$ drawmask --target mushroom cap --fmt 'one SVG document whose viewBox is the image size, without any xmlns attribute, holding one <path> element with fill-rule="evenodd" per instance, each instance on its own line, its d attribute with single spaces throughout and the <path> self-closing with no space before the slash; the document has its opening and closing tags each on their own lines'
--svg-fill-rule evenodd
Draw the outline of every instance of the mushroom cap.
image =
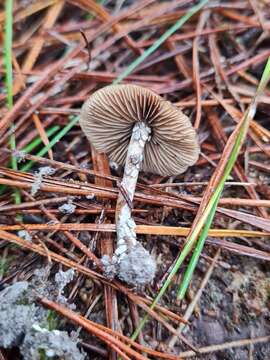
<svg viewBox="0 0 270 360">
<path fill-rule="evenodd" d="M 181 111 L 168 101 L 166 101 L 151 90 L 135 85 L 128 84 L 126 85 L 111 85 L 103 88 L 93 93 L 83 105 L 80 118 L 80 124 L 90 143 L 100 152 L 105 152 L 111 160 L 119 164 L 124 165 L 126 159 L 129 142 L 132 134 L 132 130 L 135 123 L 141 121 L 151 128 L 151 139 L 145 143 L 144 156 L 142 166 L 142 171 L 149 172 L 166 176 L 175 175 L 182 173 L 197 161 L 199 153 L 199 146 L 196 133 L 188 117 Z"/>
</svg>

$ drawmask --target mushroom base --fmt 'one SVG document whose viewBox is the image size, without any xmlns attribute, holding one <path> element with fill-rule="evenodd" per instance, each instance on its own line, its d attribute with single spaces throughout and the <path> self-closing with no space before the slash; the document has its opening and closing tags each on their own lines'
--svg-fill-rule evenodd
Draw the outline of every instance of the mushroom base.
<svg viewBox="0 0 270 360">
<path fill-rule="evenodd" d="M 103 266 L 103 270 L 105 277 L 111 280 L 117 275 L 119 279 L 127 283 L 128 284 L 139 288 L 152 281 L 155 275 L 156 269 L 156 264 L 153 258 L 145 248 L 141 244 L 137 242 L 136 245 L 128 249 L 126 252 L 122 254 L 121 258 L 114 255 L 111 259 L 108 255 L 104 255 L 101 260 Z"/>
<path fill-rule="evenodd" d="M 151 282 L 155 276 L 156 268 L 156 264 L 153 258 L 145 248 L 141 244 L 137 243 L 134 247 L 130 248 L 127 252 L 123 254 L 119 262 L 117 271 L 119 279 L 120 279 L 130 285 L 139 287 Z"/>
</svg>

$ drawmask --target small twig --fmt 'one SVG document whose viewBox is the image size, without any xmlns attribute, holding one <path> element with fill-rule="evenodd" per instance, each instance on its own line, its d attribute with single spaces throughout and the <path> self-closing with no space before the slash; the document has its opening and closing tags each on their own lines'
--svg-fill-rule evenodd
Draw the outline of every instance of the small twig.
<svg viewBox="0 0 270 360">
<path fill-rule="evenodd" d="M 240 347 L 245 346 L 252 344 L 265 343 L 270 341 L 270 336 L 262 336 L 264 337 L 260 337 L 252 339 L 246 339 L 233 341 L 221 344 L 208 346 L 204 347 L 198 349 L 200 354 L 206 354 L 212 352 L 219 351 L 236 347 Z M 193 351 L 187 351 L 179 353 L 179 356 L 183 358 L 187 358 L 197 356 L 197 353 Z"/>
<path fill-rule="evenodd" d="M 91 46 L 90 44 L 92 43 L 89 43 L 85 34 L 83 31 L 83 30 L 80 29 L 80 31 L 79 29 L 80 33 L 82 36 L 85 42 L 87 51 L 88 53 L 88 59 L 86 71 L 88 71 L 90 67 L 91 57 Z"/>
</svg>

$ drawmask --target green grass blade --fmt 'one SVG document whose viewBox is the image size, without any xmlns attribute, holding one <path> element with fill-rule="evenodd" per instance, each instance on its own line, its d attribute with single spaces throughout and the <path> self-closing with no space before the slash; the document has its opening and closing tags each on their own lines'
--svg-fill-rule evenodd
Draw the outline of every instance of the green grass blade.
<svg viewBox="0 0 270 360">
<path fill-rule="evenodd" d="M 42 144 L 42 140 L 39 136 L 35 138 L 34 138 L 31 143 L 30 143 L 23 148 L 22 147 L 22 152 L 29 153 L 30 153 L 37 147 L 41 144 Z M 59 130 L 60 126 L 56 125 L 50 128 L 46 131 L 46 134 L 48 138 L 54 134 Z M 21 168 L 18 169 L 21 170 Z M 11 165 L 10 163 L 9 166 Z"/>
<path fill-rule="evenodd" d="M 197 12 L 209 1 L 207 0 L 202 0 L 201 2 L 189 9 L 185 15 L 183 16 L 171 27 L 150 47 L 140 56 L 127 67 L 113 82 L 113 84 L 117 84 L 121 82 L 125 77 L 132 73 L 133 70 L 139 65 L 162 44 L 176 31 L 180 29 L 183 24 L 187 21 Z"/>
<path fill-rule="evenodd" d="M 180 287 L 177 296 L 178 299 L 181 300 L 184 298 L 185 294 L 190 282 L 196 266 L 203 248 L 210 228 L 216 211 L 217 206 L 220 196 L 219 196 L 214 203 L 214 204 L 207 219 L 206 223 L 202 231 L 197 244 L 195 248 L 191 259 L 187 269 L 185 273 Z"/>
<path fill-rule="evenodd" d="M 257 97 L 261 95 L 266 87 L 268 82 L 269 82 L 270 74 L 270 56 L 268 59 L 262 75 L 260 82 L 258 86 L 257 93 Z"/>
<path fill-rule="evenodd" d="M 55 135 L 48 145 L 41 149 L 36 155 L 41 157 L 45 155 L 48 151 L 50 149 L 63 137 L 67 134 L 70 129 L 78 122 L 79 117 L 77 116 L 76 116 L 63 128 Z M 34 163 L 33 161 L 30 161 L 21 168 L 22 171 L 26 171 L 30 170 Z"/>
<path fill-rule="evenodd" d="M 6 0 L 5 3 L 5 21 L 4 44 L 4 53 L 5 75 L 5 83 L 7 95 L 7 106 L 9 110 L 12 108 L 13 104 L 13 85 L 12 62 L 12 44 L 13 28 L 12 30 L 13 16 L 12 12 L 13 10 L 13 0 Z"/>
<path fill-rule="evenodd" d="M 5 77 L 5 83 L 6 91 L 7 95 L 6 100 L 8 110 L 11 110 L 13 105 L 13 83 L 12 60 L 12 48 L 13 26 L 13 0 L 5 0 L 5 20 L 4 43 L 4 55 Z M 9 139 L 9 143 L 11 150 L 16 150 L 16 144 L 15 135 L 13 132 Z M 21 202 L 21 198 L 19 190 L 15 189 L 13 194 L 15 203 L 18 204 Z M 11 166 L 13 170 L 17 170 L 18 167 L 16 158 L 13 155 L 11 158 Z M 13 130 L 13 123 L 9 129 Z"/>
<path fill-rule="evenodd" d="M 27 153 L 30 153 L 37 147 L 42 143 L 42 139 L 38 136 L 30 143 L 21 150 L 25 152 Z M 46 130 L 46 134 L 48 138 L 49 138 L 57 132 L 60 128 L 60 126 L 58 125 L 56 125 Z"/>
</svg>

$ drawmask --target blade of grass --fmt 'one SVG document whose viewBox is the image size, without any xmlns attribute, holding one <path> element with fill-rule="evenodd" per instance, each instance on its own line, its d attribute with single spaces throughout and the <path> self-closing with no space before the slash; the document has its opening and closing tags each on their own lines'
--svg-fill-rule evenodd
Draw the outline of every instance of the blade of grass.
<svg viewBox="0 0 270 360">
<path fill-rule="evenodd" d="M 63 137 L 67 134 L 72 127 L 78 122 L 79 117 L 77 116 L 76 116 L 50 140 L 49 144 L 40 150 L 36 155 L 41 157 L 45 155 L 48 151 L 50 149 Z M 24 165 L 21 169 L 22 171 L 26 171 L 30 170 L 34 163 L 33 161 L 29 161 L 28 163 Z"/>
<path fill-rule="evenodd" d="M 27 153 L 31 153 L 34 149 L 42 143 L 42 139 L 38 136 L 30 143 L 22 149 L 23 151 Z M 49 138 L 57 132 L 60 128 L 60 126 L 59 125 L 55 125 L 47 130 L 46 133 L 47 137 Z"/>
<path fill-rule="evenodd" d="M 13 105 L 13 99 L 12 84 L 13 80 L 12 67 L 12 38 L 13 34 L 12 25 L 13 18 L 12 14 L 13 6 L 13 0 L 6 0 L 5 3 L 5 22 L 4 45 L 4 53 L 5 75 L 5 83 L 7 95 L 7 105 L 8 109 L 11 109 Z"/>
<path fill-rule="evenodd" d="M 204 225 L 206 225 L 206 231 L 201 236 L 206 238 L 213 218 L 215 213 L 215 208 L 221 195 L 225 182 L 230 174 L 239 153 L 242 144 L 246 136 L 250 122 L 254 117 L 256 110 L 256 106 L 260 96 L 264 90 L 270 78 L 270 59 L 269 57 L 263 73 L 255 95 L 241 122 L 240 128 L 238 128 L 238 132 L 235 143 L 231 151 L 231 155 L 217 186 L 205 209 L 197 223 L 197 224 L 188 236 L 186 243 L 182 251 L 179 255 L 173 268 L 169 274 L 165 282 L 150 307 L 152 309 L 154 308 L 166 291 L 176 273 L 177 273 L 182 263 L 190 252 L 200 233 Z M 142 329 L 148 318 L 146 314 L 135 331 L 132 336 L 132 340 L 136 339 Z M 180 286 L 180 293 L 183 297 L 184 292 Z M 186 287 L 189 285 L 185 283 L 184 286 Z M 213 176 L 217 176 L 215 172 Z"/>
<path fill-rule="evenodd" d="M 26 153 L 30 153 L 37 147 L 41 144 L 42 144 L 42 140 L 39 136 L 35 138 L 34 138 L 31 143 L 30 143 L 23 148 L 22 147 L 22 152 Z M 46 131 L 46 135 L 48 138 L 50 137 L 58 131 L 60 127 L 59 125 L 56 125 L 50 128 Z M 22 170 L 20 167 L 19 170 Z"/>
<path fill-rule="evenodd" d="M 139 65 L 161 45 L 176 31 L 180 29 L 182 25 L 186 22 L 205 5 L 208 1 L 209 0 L 202 0 L 201 2 L 189 9 L 185 15 L 183 16 L 172 26 L 150 47 L 140 56 L 127 67 L 113 82 L 113 84 L 117 84 L 121 82 L 126 76 L 130 75 L 135 68 Z"/>
<path fill-rule="evenodd" d="M 216 200 L 207 219 L 206 225 L 204 227 L 202 231 L 197 244 L 195 248 L 191 259 L 187 269 L 185 272 L 181 285 L 178 292 L 177 298 L 181 300 L 184 298 L 185 294 L 190 282 L 194 271 L 198 261 L 207 237 L 211 224 L 213 220 L 221 193 L 220 194 L 220 195 Z"/>
<path fill-rule="evenodd" d="M 13 103 L 13 84 L 12 61 L 12 48 L 13 26 L 13 0 L 5 0 L 5 21 L 4 44 L 4 54 L 5 76 L 5 84 L 7 95 L 7 106 L 8 110 L 12 109 Z M 16 150 L 16 144 L 15 135 L 13 132 L 10 138 L 9 143 L 11 150 Z M 21 198 L 19 190 L 15 189 L 13 194 L 15 203 L 18 204 L 21 202 Z M 12 156 L 11 159 L 11 166 L 13 170 L 17 170 L 17 162 L 16 157 Z M 13 125 L 11 125 L 11 130 L 13 129 Z"/>
</svg>

